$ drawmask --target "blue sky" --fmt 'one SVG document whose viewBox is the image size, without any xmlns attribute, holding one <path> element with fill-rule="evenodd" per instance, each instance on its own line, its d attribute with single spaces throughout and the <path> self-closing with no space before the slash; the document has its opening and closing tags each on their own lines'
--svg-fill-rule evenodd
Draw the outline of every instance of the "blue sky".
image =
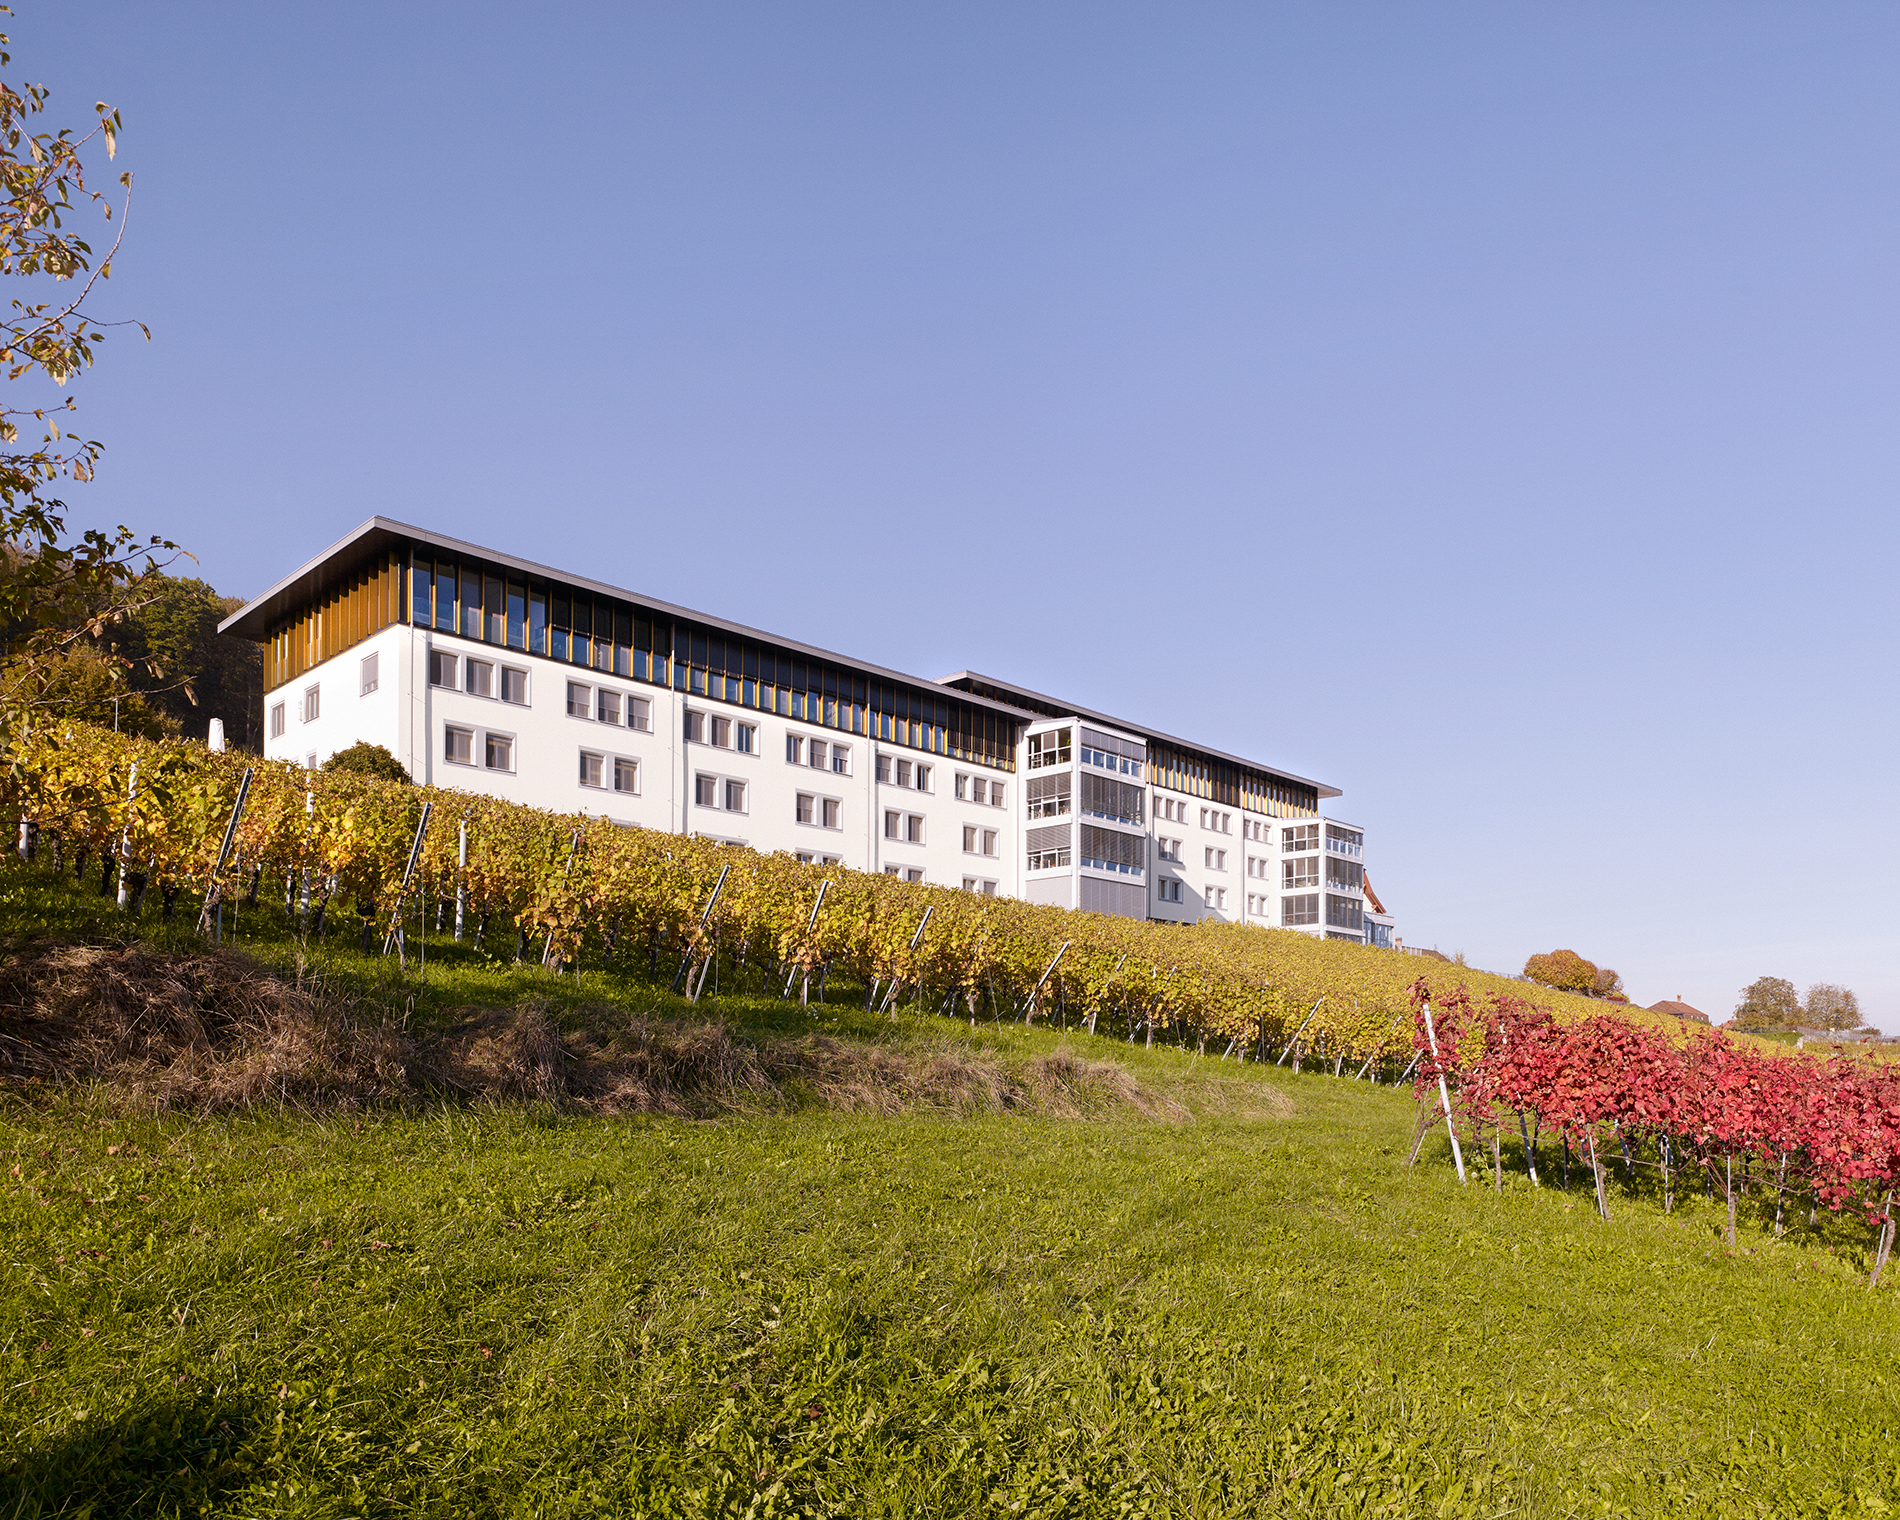
<svg viewBox="0 0 1900 1520">
<path fill-rule="evenodd" d="M 80 390 L 84 431 L 109 445 L 98 483 L 72 494 L 76 521 L 123 521 L 185 542 L 221 591 L 252 594 L 372 513 L 393 515 L 928 676 L 975 667 L 1334 783 L 1333 814 L 1367 827 L 1369 873 L 1408 938 L 1504 971 L 1559 945 L 1618 968 L 1640 1002 L 1681 994 L 1720 1018 L 1756 975 L 1846 982 L 1885 1027 L 1900 1030 L 1900 978 L 1886 928 L 1897 876 L 1893 696 L 1900 103 L 1892 84 L 1900 11 L 1877 5 L 331 5 L 27 4 L 12 23 L 14 76 L 51 84 L 57 119 L 79 124 L 99 97 L 121 107 L 137 202 L 106 305 L 152 326 L 152 343 L 115 335 Z"/>
</svg>

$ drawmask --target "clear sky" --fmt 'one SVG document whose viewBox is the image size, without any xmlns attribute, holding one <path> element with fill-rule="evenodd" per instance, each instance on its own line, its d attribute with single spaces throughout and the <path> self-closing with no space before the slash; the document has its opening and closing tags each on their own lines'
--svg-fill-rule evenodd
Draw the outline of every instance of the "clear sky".
<svg viewBox="0 0 1900 1520">
<path fill-rule="evenodd" d="M 1877 4 L 609 5 L 22 3 L 11 75 L 50 83 L 58 119 L 81 125 L 98 97 L 121 106 L 137 201 L 106 305 L 152 326 L 152 343 L 115 335 L 80 389 L 85 433 L 109 445 L 99 482 L 71 494 L 77 521 L 123 521 L 185 542 L 219 590 L 252 595 L 369 515 L 381 512 L 924 675 L 980 669 L 1339 785 L 1333 815 L 1366 827 L 1368 871 L 1407 939 L 1504 971 L 1559 945 L 1619 969 L 1639 1002 L 1679 995 L 1722 1018 L 1756 975 L 1846 982 L 1887 1029 L 1900 1029 L 1900 970 L 1891 947 L 1896 878 L 1894 639 L 1900 8 Z"/>
</svg>

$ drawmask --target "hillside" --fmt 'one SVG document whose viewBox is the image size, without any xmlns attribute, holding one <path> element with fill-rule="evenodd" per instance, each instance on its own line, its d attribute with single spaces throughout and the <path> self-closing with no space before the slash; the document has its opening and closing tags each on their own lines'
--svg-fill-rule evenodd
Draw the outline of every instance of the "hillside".
<svg viewBox="0 0 1900 1520">
<path fill-rule="evenodd" d="M 295 974 L 357 1028 L 435 1051 L 470 1029 L 513 1034 L 448 1075 L 497 1077 L 484 1093 L 405 1077 L 383 1095 L 260 1084 L 235 1109 L 154 1113 L 156 1087 L 11 1084 L 1 1127 L 0 1231 L 22 1291 L 1 1307 L 0 1496 L 10 1514 L 467 1514 L 1607 1515 L 1612 1514 L 1861 1515 L 1899 1501 L 1887 1369 L 1900 1347 L 1888 1292 L 1865 1291 L 1866 1228 L 1828 1215 L 1774 1239 L 1758 1198 L 1744 1203 L 1742 1250 L 1721 1250 L 1722 1211 L 1690 1192 L 1668 1217 L 1619 1176 L 1612 1224 L 1595 1219 L 1586 1187 L 1458 1187 L 1439 1130 L 1415 1171 L 1401 1165 L 1415 1106 L 1403 1091 L 1041 1026 L 864 1011 L 863 989 L 836 984 L 808 1010 L 723 983 L 692 1007 L 636 974 L 560 976 L 436 946 L 424 981 L 337 945 L 300 947 L 260 911 L 240 925 L 246 950 Z M 615 1021 L 701 1053 L 700 1076 L 750 1051 L 768 1082 L 706 1083 L 679 1116 L 604 1107 L 576 1076 Z M 7 1030 L 18 1033 L 39 955 L 77 977 L 109 956 L 20 948 L 114 924 L 107 901 L 13 865 L 0 871 L 0 931 L 15 947 Z M 207 1031 L 198 1073 L 272 1031 L 239 1019 Z M 858 1086 L 786 1076 L 785 1051 L 826 1048 Z M 157 932 L 143 954 L 185 977 Z M 152 1027 L 122 986 L 116 1017 Z"/>
</svg>

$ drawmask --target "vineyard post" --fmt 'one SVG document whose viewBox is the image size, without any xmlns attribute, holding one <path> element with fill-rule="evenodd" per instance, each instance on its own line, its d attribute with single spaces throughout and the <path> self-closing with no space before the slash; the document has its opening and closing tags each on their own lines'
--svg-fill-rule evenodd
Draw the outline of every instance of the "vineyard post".
<svg viewBox="0 0 1900 1520">
<path fill-rule="evenodd" d="M 1673 1212 L 1673 1179 L 1671 1167 L 1671 1149 L 1668 1134 L 1664 1133 L 1659 1138 L 1659 1156 L 1662 1170 L 1665 1210 L 1666 1214 Z"/>
<path fill-rule="evenodd" d="M 116 904 L 119 911 L 125 911 L 128 905 L 130 890 L 124 863 L 129 858 L 132 823 L 131 811 L 137 796 L 138 763 L 134 762 L 130 768 L 127 797 L 127 822 L 119 845 L 120 867 Z M 24 856 L 25 834 L 23 825 L 22 836 L 22 853 Z"/>
<path fill-rule="evenodd" d="M 544 950 L 542 963 L 544 967 L 552 966 L 558 976 L 560 973 L 560 963 L 554 952 L 555 942 L 555 931 L 550 928 Z M 564 866 L 563 877 L 571 875 L 581 836 L 581 830 L 577 828 L 573 831 L 570 841 L 570 850 Z"/>
<path fill-rule="evenodd" d="M 1423 1052 L 1417 1052 L 1412 1060 L 1394 1083 L 1395 1088 L 1402 1086 L 1409 1080 L 1413 1072 L 1421 1061 Z"/>
<path fill-rule="evenodd" d="M 1324 1000 L 1323 994 L 1315 1003 L 1307 1016 L 1283 1049 L 1281 1055 L 1275 1062 L 1276 1067 L 1283 1064 L 1300 1035 L 1311 1022 Z"/>
<path fill-rule="evenodd" d="M 731 868 L 729 861 L 722 868 L 699 922 L 699 928 L 703 930 L 710 917 Z M 678 994 L 680 983 L 685 975 L 692 958 L 693 948 L 689 945 L 669 990 L 674 994 Z"/>
<path fill-rule="evenodd" d="M 254 774 L 254 769 L 247 767 L 242 775 L 238 792 L 207 889 L 198 924 L 198 933 L 212 933 L 212 915 L 214 907 L 221 909 L 222 887 L 222 873 L 229 858 Z"/>
<path fill-rule="evenodd" d="M 1882 1202 L 1882 1223 L 1875 1260 L 1870 1279 L 1870 1288 L 1877 1288 L 1894 1238 L 1895 1224 L 1891 1210 L 1893 1193 L 1890 1188 Z"/>
<path fill-rule="evenodd" d="M 406 971 L 406 952 L 404 944 L 402 917 L 404 901 L 422 846 L 433 807 L 432 801 L 425 801 L 392 907 L 390 926 L 386 934 L 382 954 L 386 957 L 393 944 L 398 951 L 400 964 Z"/>
<path fill-rule="evenodd" d="M 1734 1157 L 1732 1151 L 1727 1155 L 1725 1188 L 1727 1207 L 1727 1243 L 1732 1250 L 1736 1247 L 1736 1199 L 1734 1177 Z"/>
<path fill-rule="evenodd" d="M 458 866 L 455 902 L 454 941 L 460 943 L 463 937 L 466 900 L 466 878 L 468 839 L 467 816 L 464 812 L 458 827 Z"/>
<path fill-rule="evenodd" d="M 934 908 L 934 904 L 926 906 L 923 916 L 907 948 L 907 954 L 915 954 L 923 939 Z M 879 1010 L 890 1009 L 892 1021 L 897 1016 L 893 1004 L 900 986 L 900 978 L 894 973 L 884 1001 Z"/>
<path fill-rule="evenodd" d="M 1589 1148 L 1589 1158 L 1592 1169 L 1596 1194 L 1600 1215 L 1604 1222 L 1608 1223 L 1607 1201 L 1604 1188 L 1603 1169 L 1599 1159 L 1595 1139 L 1595 1126 L 1593 1122 L 1587 1128 L 1586 1132 Z"/>
<path fill-rule="evenodd" d="M 1024 1025 L 1031 1023 L 1035 1014 L 1037 999 L 1042 988 L 1070 946 L 1071 941 L 1065 941 L 1038 980 L 1025 1002 L 1024 1009 Z"/>
<path fill-rule="evenodd" d="M 1540 1186 L 1535 1163 L 1535 1159 L 1528 1128 L 1522 1110 L 1518 1110 L 1517 1114 L 1526 1162 L 1528 1175 L 1534 1186 Z"/>
<path fill-rule="evenodd" d="M 1779 1239 L 1783 1234 L 1785 1192 L 1784 1187 L 1789 1153 L 1785 1151 L 1781 1155 L 1776 1180 L 1775 1236 Z"/>
<path fill-rule="evenodd" d="M 301 894 L 298 912 L 300 929 L 307 930 L 309 923 L 311 874 L 307 864 L 301 874 Z M 305 804 L 306 828 L 306 850 L 308 846 L 308 833 L 313 826 L 314 814 L 314 791 L 306 790 Z"/>
<path fill-rule="evenodd" d="M 811 937 L 815 930 L 816 921 L 830 884 L 830 878 L 821 882 L 807 925 L 807 952 Z M 800 1004 L 801 1008 L 808 1006 L 810 971 L 807 965 L 803 971 Z M 793 981 L 800 978 L 800 969 L 796 964 L 787 979 L 780 1000 L 788 999 Z"/>
<path fill-rule="evenodd" d="M 1366 1061 L 1356 1073 L 1353 1080 L 1357 1081 L 1364 1077 L 1378 1056 L 1385 1042 L 1405 1016 L 1402 1011 L 1392 1022 L 1373 1048 Z"/>
<path fill-rule="evenodd" d="M 1422 1004 L 1430 1046 L 1438 1072 L 1438 1084 L 1446 1123 L 1460 1183 L 1465 1184 L 1467 1180 L 1460 1147 L 1454 1124 L 1447 1083 L 1442 1066 L 1438 1066 L 1438 1049 L 1430 1003 Z"/>
</svg>

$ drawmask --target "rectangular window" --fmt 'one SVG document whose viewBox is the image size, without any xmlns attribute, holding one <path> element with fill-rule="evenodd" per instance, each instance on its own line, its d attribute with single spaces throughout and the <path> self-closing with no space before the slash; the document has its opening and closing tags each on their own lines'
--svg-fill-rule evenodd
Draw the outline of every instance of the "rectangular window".
<svg viewBox="0 0 1900 1520">
<path fill-rule="evenodd" d="M 728 718 L 716 716 L 711 719 L 711 742 L 715 747 L 730 748 L 732 744 L 732 721 Z"/>
<path fill-rule="evenodd" d="M 724 809 L 731 812 L 744 812 L 746 799 L 746 783 L 738 780 L 725 780 L 724 785 Z"/>
<path fill-rule="evenodd" d="M 281 737 L 286 731 L 285 703 L 277 702 L 271 709 L 270 730 L 271 738 Z"/>
<path fill-rule="evenodd" d="M 1315 850 L 1319 849 L 1319 824 L 1282 828 L 1282 851 L 1288 853 L 1295 853 Z"/>
<path fill-rule="evenodd" d="M 1329 893 L 1326 899 L 1327 923 L 1330 927 L 1355 930 L 1360 930 L 1363 925 L 1363 904 L 1359 899 L 1337 896 Z"/>
<path fill-rule="evenodd" d="M 822 826 L 832 829 L 841 828 L 840 817 L 841 804 L 838 799 L 822 799 Z"/>
<path fill-rule="evenodd" d="M 367 695 L 379 689 L 379 653 L 372 653 L 361 660 L 361 695 Z"/>
<path fill-rule="evenodd" d="M 1326 859 L 1326 886 L 1354 892 L 1362 890 L 1364 869 L 1358 861 L 1341 859 L 1328 855 Z"/>
<path fill-rule="evenodd" d="M 998 854 L 998 831 L 991 829 L 984 829 L 981 834 L 981 854 L 993 857 Z"/>
<path fill-rule="evenodd" d="M 1363 836 L 1361 832 L 1329 823 L 1325 825 L 1326 846 L 1329 851 L 1358 858 L 1363 852 Z"/>
<path fill-rule="evenodd" d="M 804 759 L 805 739 L 800 735 L 788 733 L 786 737 L 786 751 L 785 758 L 788 764 L 803 765 Z"/>
<path fill-rule="evenodd" d="M 812 825 L 816 823 L 816 800 L 812 795 L 799 793 L 795 800 L 795 821 L 800 824 Z"/>
<path fill-rule="evenodd" d="M 1225 911 L 1226 903 L 1226 889 L 1222 887 L 1210 887 L 1206 888 L 1205 897 L 1208 908 Z"/>
<path fill-rule="evenodd" d="M 429 656 L 429 681 L 432 686 L 452 689 L 457 686 L 456 671 L 457 657 L 451 651 L 431 650 Z"/>
<path fill-rule="evenodd" d="M 1178 880 L 1165 879 L 1159 882 L 1159 901 L 1178 904 L 1183 901 L 1182 883 Z"/>
<path fill-rule="evenodd" d="M 302 717 L 306 723 L 317 719 L 320 714 L 320 686 L 314 685 L 304 691 Z"/>
<path fill-rule="evenodd" d="M 913 783 L 913 767 L 911 761 L 899 759 L 896 764 L 895 784 L 901 787 L 910 787 Z"/>
<path fill-rule="evenodd" d="M 481 697 L 493 696 L 493 680 L 494 666 L 490 661 L 471 659 L 465 660 L 465 687 L 468 693 Z"/>
<path fill-rule="evenodd" d="M 697 743 L 705 743 L 705 714 L 697 711 L 688 711 L 685 715 L 685 737 L 688 742 Z"/>
<path fill-rule="evenodd" d="M 614 791 L 626 794 L 637 794 L 639 790 L 639 769 L 637 760 L 618 757 L 614 762 Z"/>
<path fill-rule="evenodd" d="M 912 867 L 903 869 L 900 874 L 905 881 L 915 883 L 922 883 L 925 879 L 925 871 L 921 868 Z"/>
<path fill-rule="evenodd" d="M 462 569 L 460 576 L 460 596 L 462 617 L 461 632 L 466 637 L 477 640 L 482 639 L 480 577 L 474 570 Z"/>
<path fill-rule="evenodd" d="M 629 728 L 641 731 L 650 731 L 650 702 L 644 698 L 629 696 L 626 703 L 626 723 Z"/>
<path fill-rule="evenodd" d="M 1293 889 L 1317 886 L 1319 881 L 1320 856 L 1302 858 L 1290 858 L 1282 860 L 1282 889 Z"/>
<path fill-rule="evenodd" d="M 988 805 L 999 808 L 1005 806 L 1005 785 L 1002 781 L 991 780 L 988 784 Z"/>
<path fill-rule="evenodd" d="M 579 758 L 579 783 L 584 786 L 597 788 L 604 786 L 604 759 L 602 755 L 582 751 Z"/>
<path fill-rule="evenodd" d="M 620 694 L 601 687 L 596 694 L 596 719 L 600 722 L 618 725 L 620 721 Z"/>
<path fill-rule="evenodd" d="M 471 730 L 449 726 L 445 731 L 444 759 L 449 763 L 467 765 L 473 764 L 472 749 L 473 734 Z"/>
<path fill-rule="evenodd" d="M 498 578 L 484 577 L 484 600 L 486 629 L 485 634 L 486 641 L 498 645 L 504 644 L 506 638 L 502 584 Z"/>
<path fill-rule="evenodd" d="M 1058 824 L 1029 829 L 1026 842 L 1028 870 L 1068 867 L 1071 863 L 1072 824 Z"/>
<path fill-rule="evenodd" d="M 1072 777 L 1067 773 L 1033 778 L 1027 782 L 1027 811 L 1030 818 L 1058 816 L 1070 812 Z"/>
<path fill-rule="evenodd" d="M 893 784 L 893 760 L 891 756 L 886 754 L 879 754 L 876 758 L 875 766 L 877 782 L 881 784 Z"/>
<path fill-rule="evenodd" d="M 698 774 L 695 778 L 695 804 L 702 807 L 713 808 L 717 806 L 718 796 L 718 782 L 716 777 Z"/>
<path fill-rule="evenodd" d="M 507 617 L 508 621 L 507 640 L 508 647 L 517 650 L 525 650 L 526 622 L 526 600 L 524 588 L 520 583 L 512 582 L 507 585 Z"/>
<path fill-rule="evenodd" d="M 970 798 L 970 786 L 971 778 L 965 773 L 956 773 L 954 777 L 953 786 L 955 798 L 962 800 Z"/>
<path fill-rule="evenodd" d="M 742 753 L 755 753 L 757 745 L 757 729 L 755 725 L 740 722 L 736 727 L 736 749 Z"/>
<path fill-rule="evenodd" d="M 1314 925 L 1318 923 L 1318 894 L 1308 894 L 1300 896 L 1282 897 L 1281 923 L 1285 926 L 1297 926 Z"/>
<path fill-rule="evenodd" d="M 490 733 L 485 735 L 485 764 L 488 769 L 507 772 L 513 770 L 513 742 L 512 737 Z"/>
<path fill-rule="evenodd" d="M 884 815 L 884 838 L 892 840 L 901 839 L 902 821 L 902 814 L 896 811 L 887 810 Z"/>
<path fill-rule="evenodd" d="M 1067 727 L 1030 736 L 1028 752 L 1028 769 L 1035 769 L 1058 765 L 1067 765 L 1071 759 L 1071 730 Z"/>
<path fill-rule="evenodd" d="M 967 853 L 976 853 L 978 845 L 979 831 L 975 826 L 965 825 L 962 830 L 963 840 L 963 850 Z"/>
<path fill-rule="evenodd" d="M 931 782 L 932 766 L 925 764 L 919 764 L 916 768 L 916 788 L 920 791 L 927 792 L 931 790 Z"/>
<path fill-rule="evenodd" d="M 834 743 L 831 747 L 830 768 L 833 773 L 843 775 L 851 775 L 851 746 Z"/>
<path fill-rule="evenodd" d="M 572 682 L 567 682 L 567 714 L 582 719 L 590 717 L 592 702 L 592 690 L 588 685 Z"/>
<path fill-rule="evenodd" d="M 500 696 L 503 701 L 517 705 L 526 705 L 528 700 L 527 693 L 528 676 L 526 671 L 511 667 L 502 667 L 500 671 Z"/>
<path fill-rule="evenodd" d="M 811 768 L 823 770 L 829 768 L 828 749 L 826 742 L 814 738 L 810 740 L 809 746 L 810 764 Z"/>
<path fill-rule="evenodd" d="M 925 820 L 921 815 L 907 814 L 905 828 L 905 838 L 906 842 L 921 844 L 925 842 Z"/>
</svg>

